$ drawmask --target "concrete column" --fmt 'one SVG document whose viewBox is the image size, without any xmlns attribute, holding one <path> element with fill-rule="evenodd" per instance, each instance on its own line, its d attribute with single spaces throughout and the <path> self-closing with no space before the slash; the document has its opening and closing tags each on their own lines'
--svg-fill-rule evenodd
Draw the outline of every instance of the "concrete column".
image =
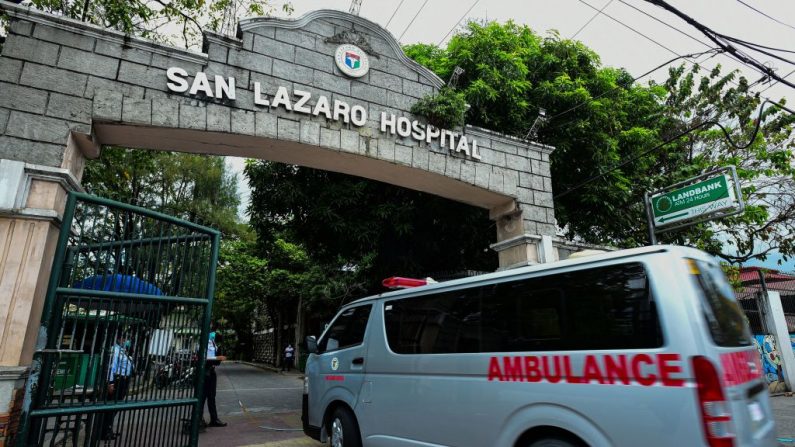
<svg viewBox="0 0 795 447">
<path fill-rule="evenodd" d="M 789 390 L 793 390 L 793 383 L 795 383 L 795 354 L 793 350 L 782 304 L 779 292 L 768 291 L 766 296 L 762 295 L 763 314 L 765 315 L 768 328 L 772 333 L 780 356 L 784 382 Z"/>
<path fill-rule="evenodd" d="M 75 140 L 70 136 L 61 167 L 53 167 L 0 158 L 0 255 L 0 446 L 16 431 L 24 385 L 36 346 L 42 311 L 67 193 L 73 190 L 83 190 L 79 185 L 85 159 Z"/>
<path fill-rule="evenodd" d="M 527 220 L 523 218 L 522 209 L 513 201 L 505 205 L 490 210 L 490 218 L 496 222 L 497 232 L 497 242 L 489 247 L 498 253 L 499 261 L 499 269 L 502 270 L 536 264 L 544 261 L 541 252 L 543 248 L 539 246 L 542 236 L 527 232 Z"/>
</svg>

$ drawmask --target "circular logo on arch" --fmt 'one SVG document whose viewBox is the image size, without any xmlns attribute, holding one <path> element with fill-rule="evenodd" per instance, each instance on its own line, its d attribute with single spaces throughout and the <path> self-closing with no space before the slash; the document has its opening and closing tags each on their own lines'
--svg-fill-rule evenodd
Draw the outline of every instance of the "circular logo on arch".
<svg viewBox="0 0 795 447">
<path fill-rule="evenodd" d="M 335 54 L 335 59 L 337 67 L 346 75 L 352 77 L 363 77 L 369 70 L 369 59 L 366 53 L 357 46 L 349 44 L 345 44 L 338 47 Z"/>
</svg>

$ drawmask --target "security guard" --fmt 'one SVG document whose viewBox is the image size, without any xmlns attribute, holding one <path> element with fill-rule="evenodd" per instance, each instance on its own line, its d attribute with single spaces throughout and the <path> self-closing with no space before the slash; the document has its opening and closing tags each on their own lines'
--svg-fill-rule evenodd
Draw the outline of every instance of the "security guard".
<svg viewBox="0 0 795 447">
<path fill-rule="evenodd" d="M 120 334 L 111 350 L 110 365 L 108 375 L 107 400 L 116 402 L 124 400 L 127 394 L 133 367 L 133 361 L 128 353 L 131 343 L 125 334 Z M 115 411 L 111 411 L 104 416 L 101 439 L 104 440 L 112 440 L 116 438 L 116 434 L 113 431 L 113 423 L 116 413 Z"/>
<path fill-rule="evenodd" d="M 215 367 L 227 358 L 226 357 L 217 355 L 218 348 L 215 341 L 216 333 L 214 330 L 209 335 L 205 367 L 204 392 L 202 406 L 202 425 L 204 425 L 203 414 L 204 402 L 206 400 L 211 420 L 208 426 L 213 427 L 223 427 L 228 424 L 221 421 L 218 417 L 216 406 L 216 399 L 217 377 Z"/>
</svg>

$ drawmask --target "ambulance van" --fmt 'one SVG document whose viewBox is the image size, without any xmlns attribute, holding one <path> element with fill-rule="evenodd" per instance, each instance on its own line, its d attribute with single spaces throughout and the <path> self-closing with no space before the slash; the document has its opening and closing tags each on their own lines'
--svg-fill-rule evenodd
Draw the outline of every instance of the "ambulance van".
<svg viewBox="0 0 795 447">
<path fill-rule="evenodd" d="M 716 259 L 698 250 L 669 246 L 653 246 L 534 266 L 396 291 L 358 300 L 342 308 L 319 339 L 307 337 L 309 356 L 306 368 L 303 401 L 304 432 L 335 447 L 455 446 L 460 447 L 538 447 L 777 446 L 767 388 L 746 320 Z"/>
</svg>

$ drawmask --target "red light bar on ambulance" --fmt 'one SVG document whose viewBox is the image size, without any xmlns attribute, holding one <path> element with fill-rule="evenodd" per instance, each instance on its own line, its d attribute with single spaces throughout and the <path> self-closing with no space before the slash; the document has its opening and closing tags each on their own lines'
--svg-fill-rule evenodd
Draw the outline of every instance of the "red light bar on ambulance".
<svg viewBox="0 0 795 447">
<path fill-rule="evenodd" d="M 430 283 L 435 283 L 435 281 L 430 278 L 422 279 L 409 278 L 401 277 L 391 277 L 383 280 L 382 285 L 387 288 L 394 289 L 417 287 L 426 285 Z"/>
</svg>

